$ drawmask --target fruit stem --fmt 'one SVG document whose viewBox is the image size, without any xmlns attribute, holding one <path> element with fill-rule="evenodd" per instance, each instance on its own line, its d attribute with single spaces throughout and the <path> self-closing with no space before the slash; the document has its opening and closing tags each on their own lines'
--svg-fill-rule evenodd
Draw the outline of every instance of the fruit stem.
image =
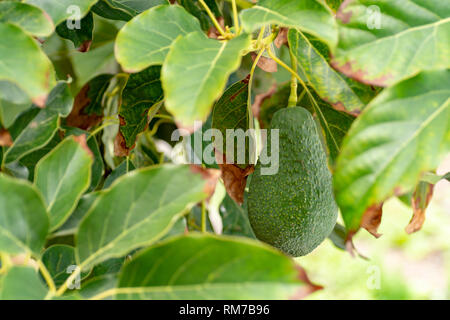
<svg viewBox="0 0 450 320">
<path fill-rule="evenodd" d="M 214 15 L 208 6 L 204 1 L 205 0 L 199 0 L 199 1 L 202 5 L 210 18 L 212 21 L 215 27 L 221 35 L 222 37 L 226 39 L 227 37 L 227 35 L 222 28 Z"/>
<path fill-rule="evenodd" d="M 239 23 L 238 12 L 236 2 L 236 0 L 232 0 L 232 8 L 233 12 L 234 24 L 236 35 L 239 35 L 241 31 Z"/>
<path fill-rule="evenodd" d="M 205 200 L 203 200 L 201 206 L 201 230 L 204 234 L 206 231 L 206 207 Z"/>
<path fill-rule="evenodd" d="M 288 107 L 295 107 L 297 104 L 298 98 L 297 93 L 297 89 L 298 85 L 296 76 L 292 74 L 291 79 L 291 89 L 289 98 L 288 103 Z M 296 58 L 291 50 L 290 51 L 289 49 L 292 68 L 292 69 L 297 75 L 297 62 Z"/>
</svg>

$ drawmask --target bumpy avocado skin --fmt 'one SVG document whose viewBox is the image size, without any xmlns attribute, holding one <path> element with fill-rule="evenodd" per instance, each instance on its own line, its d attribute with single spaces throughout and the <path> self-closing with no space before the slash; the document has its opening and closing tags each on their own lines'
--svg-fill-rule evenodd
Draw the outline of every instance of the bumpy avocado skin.
<svg viewBox="0 0 450 320">
<path fill-rule="evenodd" d="M 271 245 L 292 256 L 303 256 L 315 249 L 332 231 L 336 223 L 338 208 L 335 202 L 332 187 L 332 177 L 327 165 L 326 155 L 321 143 L 313 117 L 307 110 L 301 107 L 290 107 L 279 110 L 274 114 L 271 124 L 271 129 L 279 129 L 279 170 L 277 174 L 271 175 L 261 175 L 261 163 L 258 161 L 249 186 L 248 210 L 249 220 L 257 238 Z M 267 141 L 270 153 L 271 147 L 271 132 L 269 129 Z"/>
</svg>

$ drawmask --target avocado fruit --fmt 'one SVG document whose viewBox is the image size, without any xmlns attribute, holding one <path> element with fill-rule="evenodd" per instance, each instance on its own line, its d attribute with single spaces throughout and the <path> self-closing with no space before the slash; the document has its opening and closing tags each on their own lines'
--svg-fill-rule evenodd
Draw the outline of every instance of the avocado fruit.
<svg viewBox="0 0 450 320">
<path fill-rule="evenodd" d="M 267 135 L 268 151 L 272 150 L 271 141 L 272 129 L 279 129 L 279 164 L 278 173 L 271 175 L 261 175 L 262 164 L 259 159 L 249 185 L 248 208 L 248 214 L 253 231 L 258 239 L 269 244 L 294 257 L 306 255 L 312 251 L 332 232 L 337 220 L 338 208 L 333 195 L 332 177 L 327 164 L 327 158 L 314 120 L 310 112 L 301 107 L 288 107 L 277 111 L 272 118 L 270 130 Z"/>
</svg>

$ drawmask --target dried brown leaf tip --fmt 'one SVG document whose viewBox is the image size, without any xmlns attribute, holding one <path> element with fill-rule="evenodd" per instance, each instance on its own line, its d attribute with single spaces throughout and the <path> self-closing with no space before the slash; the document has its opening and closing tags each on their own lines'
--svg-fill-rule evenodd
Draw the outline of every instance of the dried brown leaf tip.
<svg viewBox="0 0 450 320">
<path fill-rule="evenodd" d="M 258 67 L 264 71 L 274 73 L 272 72 L 277 72 L 277 63 L 273 60 L 270 58 L 266 58 L 268 57 L 261 56 L 257 64 Z M 253 62 L 255 60 L 257 55 L 253 52 L 251 54 Z"/>
<path fill-rule="evenodd" d="M 131 150 L 135 148 L 135 144 L 130 148 L 127 147 L 127 144 L 125 139 L 120 129 L 120 126 L 124 126 L 125 125 L 125 121 L 120 115 L 119 117 L 120 125 L 114 143 L 114 152 L 115 156 L 120 157 L 124 157 L 128 156 Z"/>
<path fill-rule="evenodd" d="M 92 40 L 86 40 L 88 41 L 84 41 L 77 50 L 80 52 L 85 52 L 89 51 L 90 47 L 92 43 Z"/>
<path fill-rule="evenodd" d="M 8 130 L 4 129 L 0 129 L 0 146 L 8 147 L 12 146 L 13 142 L 12 138 Z"/>
<path fill-rule="evenodd" d="M 302 267 L 298 266 L 296 266 L 296 268 L 298 272 L 298 279 L 304 283 L 304 287 L 303 285 L 291 298 L 290 296 L 290 300 L 298 300 L 302 299 L 311 294 L 319 290 L 322 290 L 323 288 L 322 286 L 312 283 L 308 276 L 306 272 Z"/>
<path fill-rule="evenodd" d="M 89 155 L 94 161 L 94 155 L 91 150 L 87 144 L 86 135 L 84 134 L 82 134 L 78 136 L 73 136 L 74 141 L 78 143 Z"/>
<path fill-rule="evenodd" d="M 247 178 L 250 174 L 254 172 L 254 165 L 250 165 L 243 169 L 233 164 L 226 164 L 225 156 L 216 150 L 215 154 L 218 160 L 222 157 L 222 161 L 217 161 L 224 163 L 219 165 L 221 172 L 221 176 L 225 187 L 228 194 L 234 201 L 240 205 L 244 202 L 244 195 Z"/>
<path fill-rule="evenodd" d="M 67 118 L 66 122 L 68 126 L 80 128 L 84 130 L 88 130 L 101 122 L 103 117 L 96 114 L 88 114 L 84 112 L 86 107 L 90 105 L 91 101 L 88 95 L 90 88 L 89 82 L 82 88 L 75 98 L 73 107 L 71 112 Z"/>
<path fill-rule="evenodd" d="M 363 215 L 360 226 L 364 228 L 370 233 L 377 238 L 378 238 L 382 235 L 378 233 L 378 229 L 381 222 L 382 216 L 382 207 L 383 203 L 375 205 L 374 205 L 368 208 L 364 214 Z"/>
<path fill-rule="evenodd" d="M 289 28 L 282 27 L 279 32 L 275 40 L 274 41 L 275 46 L 278 48 L 279 48 L 283 45 L 288 43 L 288 34 Z"/>
<path fill-rule="evenodd" d="M 409 235 L 420 230 L 425 222 L 426 214 L 426 210 L 431 200 L 433 193 L 434 185 L 424 182 L 420 182 L 419 185 L 415 191 L 411 200 L 412 207 L 413 211 L 413 216 L 411 220 L 405 230 Z"/>
<path fill-rule="evenodd" d="M 196 173 L 201 174 L 202 177 L 206 182 L 204 189 L 204 191 L 208 196 L 209 199 L 213 194 L 215 190 L 218 180 L 219 179 L 221 174 L 220 170 L 214 169 L 207 169 L 197 165 L 191 165 L 190 167 L 192 172 Z"/>
</svg>

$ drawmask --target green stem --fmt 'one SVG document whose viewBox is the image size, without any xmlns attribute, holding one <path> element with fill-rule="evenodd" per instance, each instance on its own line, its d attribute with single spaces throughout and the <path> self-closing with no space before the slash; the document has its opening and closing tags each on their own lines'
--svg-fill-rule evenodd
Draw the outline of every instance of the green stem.
<svg viewBox="0 0 450 320">
<path fill-rule="evenodd" d="M 201 206 L 201 230 L 204 234 L 206 231 L 206 207 L 205 200 L 203 200 Z"/>
<path fill-rule="evenodd" d="M 296 106 L 298 101 L 297 90 L 298 85 L 296 76 L 292 75 L 291 78 L 291 89 L 289 98 L 288 103 L 288 107 L 294 107 Z M 291 50 L 290 54 L 292 69 L 296 74 L 297 72 L 297 60 Z"/>
<path fill-rule="evenodd" d="M 119 121 L 117 120 L 109 120 L 111 121 L 107 121 L 90 133 L 89 137 L 86 139 L 88 140 L 93 137 L 98 133 L 104 129 L 105 128 L 111 125 L 115 124 L 119 124 Z"/>
<path fill-rule="evenodd" d="M 239 23 L 238 12 L 236 2 L 236 0 L 232 0 L 232 6 L 234 22 L 235 31 L 237 35 L 239 35 L 241 31 Z"/>
<path fill-rule="evenodd" d="M 49 290 L 49 292 L 47 296 L 49 297 L 54 295 L 56 291 L 56 287 L 54 282 L 48 270 L 45 266 L 41 260 L 37 260 L 38 265 L 41 273 L 48 286 Z"/>
<path fill-rule="evenodd" d="M 222 37 L 226 38 L 226 34 L 222 28 L 212 12 L 208 6 L 204 1 L 205 0 L 199 0 L 199 1 L 202 5 L 207 13 L 211 19 L 214 25 L 218 31 L 222 36 Z"/>
</svg>

